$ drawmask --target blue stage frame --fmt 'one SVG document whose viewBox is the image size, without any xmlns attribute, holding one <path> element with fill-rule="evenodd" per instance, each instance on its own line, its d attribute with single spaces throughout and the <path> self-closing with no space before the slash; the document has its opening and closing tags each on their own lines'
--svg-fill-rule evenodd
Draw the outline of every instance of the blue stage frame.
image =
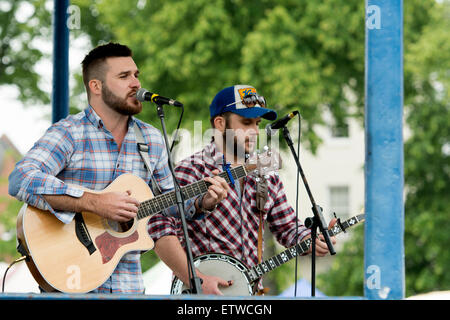
<svg viewBox="0 0 450 320">
<path fill-rule="evenodd" d="M 403 159 L 403 0 L 366 0 L 365 88 L 366 92 L 365 119 L 366 154 L 365 167 L 365 260 L 364 264 L 365 272 L 364 291 L 366 299 L 403 299 L 405 294 L 404 242 L 404 207 L 403 190 L 404 184 Z M 52 95 L 53 123 L 69 115 L 69 83 L 68 79 L 69 69 L 69 32 L 67 24 L 69 0 L 54 0 L 54 22 L 53 90 Z M 182 299 L 193 300 L 198 299 L 222 299 L 214 296 L 143 296 L 114 295 L 24 294 L 0 294 L 0 300 L 31 299 L 70 300 L 75 299 L 104 300 L 141 299 L 148 300 L 171 299 L 178 300 Z M 340 299 L 360 299 L 364 297 L 347 297 L 343 298 L 333 297 Z M 252 297 L 246 299 L 264 300 L 264 297 Z M 278 299 L 275 297 L 266 297 L 270 299 Z"/>
<path fill-rule="evenodd" d="M 54 0 L 53 27 L 53 69 L 52 92 L 52 122 L 54 123 L 66 117 L 69 113 L 69 30 L 67 25 L 68 15 L 69 0 Z"/>
<path fill-rule="evenodd" d="M 366 220 L 365 225 L 365 278 L 364 287 L 365 297 L 369 299 L 403 299 L 405 294 L 404 285 L 404 209 L 403 128 L 403 0 L 366 0 L 365 95 L 366 93 L 365 118 L 365 203 Z"/>
</svg>

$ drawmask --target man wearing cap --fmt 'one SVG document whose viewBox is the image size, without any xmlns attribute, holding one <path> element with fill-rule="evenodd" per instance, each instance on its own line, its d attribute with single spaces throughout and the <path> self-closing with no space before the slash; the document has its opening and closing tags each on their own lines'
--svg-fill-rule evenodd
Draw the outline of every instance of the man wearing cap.
<svg viewBox="0 0 450 320">
<path fill-rule="evenodd" d="M 136 98 L 136 93 L 141 86 L 139 78 L 139 70 L 134 61 L 132 50 L 127 46 L 116 43 L 107 43 L 91 50 L 84 58 L 82 64 L 83 78 L 85 85 L 89 104 L 83 111 L 65 118 L 53 124 L 16 165 L 9 177 L 9 193 L 21 201 L 52 214 L 70 230 L 69 224 L 76 219 L 76 212 L 90 212 L 102 217 L 110 227 L 136 218 L 140 203 L 128 189 L 132 186 L 124 186 L 124 190 L 99 192 L 123 174 L 132 174 L 141 178 L 150 186 L 152 176 L 158 189 L 163 193 L 173 190 L 173 182 L 161 132 L 152 126 L 141 121 L 134 116 L 142 111 L 142 104 Z M 91 292 L 100 293 L 110 293 L 133 294 L 144 293 L 144 282 L 142 276 L 140 260 L 141 251 L 131 251 L 124 255 L 109 278 Z M 227 186 L 225 181 L 219 177 L 212 177 L 207 180 L 212 183 L 211 188 L 217 201 L 226 196 L 226 191 L 221 186 Z M 147 148 L 149 167 L 147 171 L 138 150 L 137 135 L 139 131 L 142 136 L 143 143 Z M 193 200 L 186 199 L 186 219 L 193 213 Z M 179 218 L 177 206 L 165 210 L 165 214 L 171 214 Z M 55 271 L 69 277 L 73 274 L 55 266 Z M 54 291 L 49 285 L 40 290 Z M 205 199 L 213 203 L 208 191 Z"/>
<path fill-rule="evenodd" d="M 196 216 L 187 224 L 193 257 L 208 253 L 223 253 L 237 258 L 250 268 L 258 264 L 258 234 L 260 221 L 267 221 L 269 228 L 280 244 L 286 247 L 292 246 L 310 236 L 310 231 L 301 222 L 297 223 L 295 212 L 287 201 L 283 185 L 278 175 L 270 174 L 267 180 L 268 197 L 263 211 L 258 210 L 256 203 L 256 191 L 257 181 L 256 177 L 249 175 L 230 185 L 225 199 L 215 205 L 206 204 L 202 195 L 195 200 Z M 259 95 L 254 87 L 247 85 L 235 85 L 221 90 L 215 97 L 210 106 L 210 119 L 214 132 L 213 140 L 200 151 L 181 161 L 175 169 L 176 176 L 181 185 L 186 185 L 213 175 L 218 171 L 224 171 L 228 163 L 232 167 L 244 163 L 245 155 L 253 151 L 259 130 L 258 126 L 262 118 L 269 120 L 275 120 L 277 116 L 276 112 L 266 108 L 265 99 Z M 184 238 L 180 222 L 170 217 L 155 215 L 149 221 L 149 232 L 155 243 L 155 252 L 172 270 L 177 277 L 186 284 L 189 283 L 187 260 L 184 248 Z M 201 273 L 197 270 L 197 276 L 202 280 L 202 294 L 221 294 L 220 287 L 227 287 L 234 284 L 230 280 Z M 325 242 L 318 240 L 316 246 L 316 255 L 323 256 L 329 252 Z"/>
</svg>

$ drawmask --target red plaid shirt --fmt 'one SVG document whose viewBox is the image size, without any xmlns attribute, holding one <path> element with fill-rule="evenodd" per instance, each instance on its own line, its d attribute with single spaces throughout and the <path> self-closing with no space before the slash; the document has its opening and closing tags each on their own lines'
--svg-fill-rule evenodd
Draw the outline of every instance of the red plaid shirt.
<svg viewBox="0 0 450 320">
<path fill-rule="evenodd" d="M 256 181 L 254 176 L 249 175 L 244 178 L 243 188 L 245 196 L 241 197 L 240 186 L 237 180 L 233 188 L 230 184 L 230 190 L 227 197 L 210 213 L 202 215 L 195 220 L 187 221 L 193 257 L 212 252 L 228 254 L 239 259 L 250 268 L 258 263 L 257 252 L 258 242 L 259 212 L 256 205 Z M 297 234 L 295 212 L 288 203 L 281 180 L 278 175 L 272 174 L 268 179 L 268 199 L 265 205 L 264 219 L 266 220 L 271 231 L 275 236 L 279 243 L 286 247 L 294 246 Z M 214 142 L 207 146 L 201 151 L 181 161 L 175 169 L 176 176 L 181 186 L 187 185 L 209 176 L 213 176 L 212 172 L 215 168 L 222 172 L 223 153 L 219 152 Z M 155 242 L 163 236 L 176 235 L 184 246 L 184 238 L 180 220 L 160 214 L 156 214 L 149 221 L 149 233 Z M 311 232 L 299 220 L 298 227 L 298 242 Z"/>
</svg>

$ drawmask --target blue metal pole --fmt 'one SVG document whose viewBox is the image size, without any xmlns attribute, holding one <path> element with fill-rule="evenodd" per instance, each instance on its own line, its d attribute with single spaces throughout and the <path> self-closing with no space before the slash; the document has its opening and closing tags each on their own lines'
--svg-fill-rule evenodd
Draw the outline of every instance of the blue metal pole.
<svg viewBox="0 0 450 320">
<path fill-rule="evenodd" d="M 366 214 L 365 233 L 365 296 L 369 299 L 404 299 L 404 212 L 403 189 L 404 185 L 403 168 L 403 136 L 402 132 L 403 106 L 403 0 L 366 0 L 365 92 L 365 143 L 365 210 Z"/>
<path fill-rule="evenodd" d="M 67 9 L 69 5 L 69 0 L 54 0 L 53 27 L 53 62 L 52 107 L 52 122 L 54 123 L 66 117 L 69 113 L 69 85 L 68 81 L 69 69 L 68 51 L 69 47 L 69 30 L 66 23 L 68 16 Z"/>
</svg>

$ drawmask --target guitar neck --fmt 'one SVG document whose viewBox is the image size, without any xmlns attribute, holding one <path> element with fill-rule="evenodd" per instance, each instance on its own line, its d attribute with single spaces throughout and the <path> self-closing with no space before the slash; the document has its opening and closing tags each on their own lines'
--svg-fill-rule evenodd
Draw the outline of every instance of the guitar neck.
<svg viewBox="0 0 450 320">
<path fill-rule="evenodd" d="M 297 256 L 305 253 L 308 251 L 312 241 L 313 240 L 309 238 L 293 246 L 274 256 L 251 268 L 247 271 L 245 273 L 250 282 L 254 282 L 260 278 L 265 274 L 284 264 Z M 330 236 L 334 236 L 344 231 L 348 228 L 360 222 L 364 221 L 364 214 L 360 214 L 349 219 L 339 224 L 337 224 L 331 229 L 327 231 Z"/>
<path fill-rule="evenodd" d="M 175 191 L 171 191 L 157 196 L 151 199 L 141 202 L 138 211 L 137 218 L 142 219 L 151 215 L 162 211 L 172 206 L 177 204 Z M 204 180 L 201 180 L 185 186 L 181 188 L 181 191 L 185 200 L 198 196 L 207 192 L 210 183 Z M 229 169 L 234 181 L 246 176 L 251 169 L 253 169 L 253 165 L 241 165 Z M 220 172 L 219 176 L 225 179 L 228 184 L 232 183 L 226 171 Z"/>
</svg>

